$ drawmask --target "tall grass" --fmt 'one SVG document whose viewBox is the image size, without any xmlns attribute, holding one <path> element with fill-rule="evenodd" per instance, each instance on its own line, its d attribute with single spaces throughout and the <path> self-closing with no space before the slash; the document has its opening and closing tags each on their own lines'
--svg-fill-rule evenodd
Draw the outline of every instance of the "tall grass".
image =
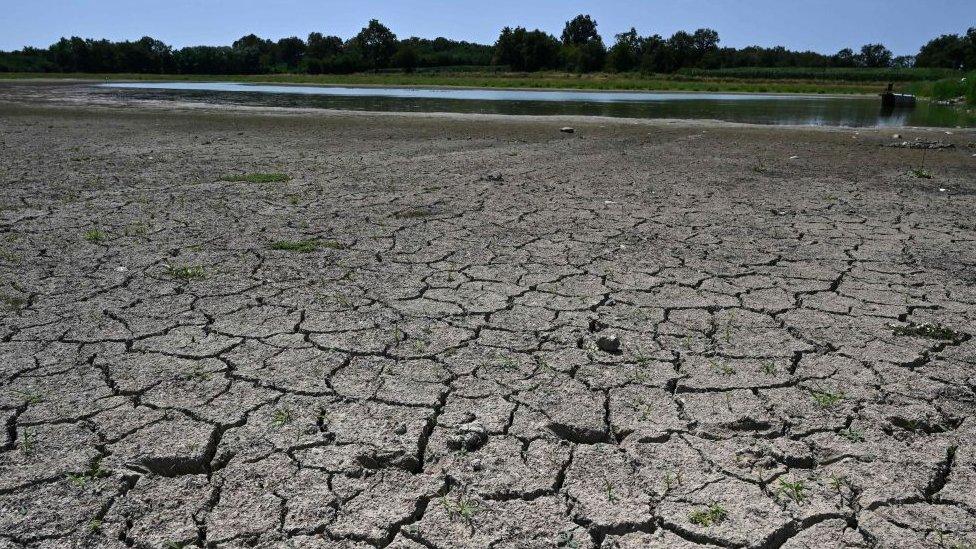
<svg viewBox="0 0 976 549">
<path fill-rule="evenodd" d="M 971 72 L 965 75 L 957 76 L 947 78 L 933 82 L 924 82 L 916 83 L 909 87 L 910 91 L 918 95 L 938 100 L 954 99 L 960 97 L 965 97 L 970 105 L 976 105 L 976 72 Z"/>
<path fill-rule="evenodd" d="M 934 81 L 951 77 L 956 72 L 950 69 L 926 68 L 843 68 L 811 67 L 744 67 L 740 68 L 712 69 L 683 69 L 678 72 L 679 75 L 700 78 L 726 78 L 780 80 L 816 80 L 850 82 L 905 82 Z"/>
<path fill-rule="evenodd" d="M 0 73 L 0 80 L 12 78 L 68 78 L 109 81 L 210 81 L 295 84 L 449 87 L 564 89 L 671 91 L 709 92 L 836 94 L 870 94 L 880 92 L 881 82 L 850 82 L 842 81 L 727 78 L 656 74 L 624 73 L 617 74 L 601 73 L 581 74 L 558 72 L 515 73 L 514 72 L 489 72 L 383 73 L 363 73 L 342 75 L 271 74 L 267 75 L 175 75 L 119 74 Z"/>
</svg>

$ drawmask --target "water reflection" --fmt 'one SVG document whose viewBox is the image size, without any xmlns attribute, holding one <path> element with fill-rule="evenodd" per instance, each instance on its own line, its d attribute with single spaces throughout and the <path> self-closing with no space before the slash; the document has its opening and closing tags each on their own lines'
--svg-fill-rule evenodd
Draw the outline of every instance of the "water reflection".
<svg viewBox="0 0 976 549">
<path fill-rule="evenodd" d="M 323 108 L 368 111 L 449 112 L 470 113 L 537 115 L 578 115 L 641 118 L 708 119 L 772 125 L 797 125 L 875 127 L 891 126 L 976 127 L 976 116 L 957 109 L 921 103 L 914 109 L 881 110 L 880 99 L 873 97 L 838 97 L 807 95 L 703 93 L 596 92 L 477 89 L 425 89 L 368 87 L 364 88 L 179 82 L 175 83 L 116 83 L 99 85 L 102 92 L 119 94 L 128 99 L 180 100 L 246 105 Z"/>
</svg>

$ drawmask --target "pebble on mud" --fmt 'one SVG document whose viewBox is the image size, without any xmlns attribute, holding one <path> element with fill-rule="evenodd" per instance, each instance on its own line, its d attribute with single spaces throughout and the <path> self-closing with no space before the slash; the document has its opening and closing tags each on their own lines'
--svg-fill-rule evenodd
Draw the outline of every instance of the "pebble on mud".
<svg viewBox="0 0 976 549">
<path fill-rule="evenodd" d="M 621 354 L 621 342 L 618 336 L 614 335 L 610 335 L 608 336 L 603 336 L 597 339 L 596 343 L 598 348 L 603 351 L 612 354 Z"/>
<path fill-rule="evenodd" d="M 575 132 L 574 128 L 570 127 L 564 127 L 560 129 L 560 132 L 564 133 L 571 134 Z"/>
<path fill-rule="evenodd" d="M 457 434 L 449 438 L 446 445 L 451 449 L 457 451 L 461 450 L 472 451 L 476 450 L 482 446 L 487 440 L 488 436 L 486 428 L 478 423 L 472 423 L 459 426 Z"/>
</svg>

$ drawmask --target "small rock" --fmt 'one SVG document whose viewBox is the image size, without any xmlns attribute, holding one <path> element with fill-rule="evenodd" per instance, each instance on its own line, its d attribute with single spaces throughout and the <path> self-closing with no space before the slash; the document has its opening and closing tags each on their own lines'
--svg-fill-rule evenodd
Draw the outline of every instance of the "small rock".
<svg viewBox="0 0 976 549">
<path fill-rule="evenodd" d="M 575 132 L 574 128 L 570 127 L 561 127 L 560 132 L 564 133 L 571 134 Z"/>
<path fill-rule="evenodd" d="M 400 435 L 406 434 L 407 430 L 407 429 L 406 425 L 402 424 L 400 424 L 395 428 L 394 432 L 395 434 Z"/>
<path fill-rule="evenodd" d="M 500 182 L 504 181 L 504 180 L 503 176 L 499 173 L 495 173 L 497 174 L 491 174 L 487 175 L 486 179 L 489 181 L 494 182 Z"/>
<path fill-rule="evenodd" d="M 476 414 L 470 411 L 463 413 L 462 419 L 462 423 L 469 423 L 473 422 L 476 418 Z"/>
<path fill-rule="evenodd" d="M 471 461 L 471 466 L 474 471 L 480 471 L 484 469 L 484 465 L 482 461 L 480 459 L 476 459 Z"/>
<path fill-rule="evenodd" d="M 612 354 L 621 354 L 621 343 L 619 337 L 615 335 L 610 335 L 608 336 L 603 336 L 597 339 L 596 342 L 598 348 L 603 351 Z"/>
<path fill-rule="evenodd" d="M 902 139 L 902 138 L 901 134 L 894 134 L 892 137 L 892 139 Z"/>
<path fill-rule="evenodd" d="M 463 450 L 470 451 L 478 450 L 487 440 L 488 436 L 486 428 L 478 423 L 469 423 L 459 427 L 457 434 L 448 438 L 447 443 L 448 448 L 457 451 Z"/>
</svg>

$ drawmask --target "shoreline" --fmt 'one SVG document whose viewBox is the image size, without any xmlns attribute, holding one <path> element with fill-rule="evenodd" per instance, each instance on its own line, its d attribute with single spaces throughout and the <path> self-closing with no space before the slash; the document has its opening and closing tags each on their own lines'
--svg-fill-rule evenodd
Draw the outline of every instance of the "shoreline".
<svg viewBox="0 0 976 549">
<path fill-rule="evenodd" d="M 125 109 L 137 108 L 159 112 L 232 112 L 286 116 L 358 116 L 450 119 L 478 121 L 492 120 L 531 121 L 540 123 L 613 124 L 628 126 L 638 125 L 655 126 L 718 128 L 760 128 L 793 131 L 807 130 L 833 132 L 877 133 L 907 131 L 933 133 L 949 132 L 976 135 L 976 128 L 908 126 L 865 127 L 830 125 L 763 124 L 699 118 L 640 118 L 591 115 L 572 115 L 564 114 L 542 115 L 444 112 L 384 111 L 352 110 L 308 107 L 288 107 L 261 105 L 243 105 L 222 103 L 168 100 L 149 100 L 125 101 L 92 94 L 70 95 L 49 94 L 43 97 L 31 96 L 28 101 L 4 96 L 0 80 L 0 102 L 13 106 L 31 104 L 74 108 Z M 76 84 L 55 80 L 56 88 L 67 87 Z"/>
</svg>

